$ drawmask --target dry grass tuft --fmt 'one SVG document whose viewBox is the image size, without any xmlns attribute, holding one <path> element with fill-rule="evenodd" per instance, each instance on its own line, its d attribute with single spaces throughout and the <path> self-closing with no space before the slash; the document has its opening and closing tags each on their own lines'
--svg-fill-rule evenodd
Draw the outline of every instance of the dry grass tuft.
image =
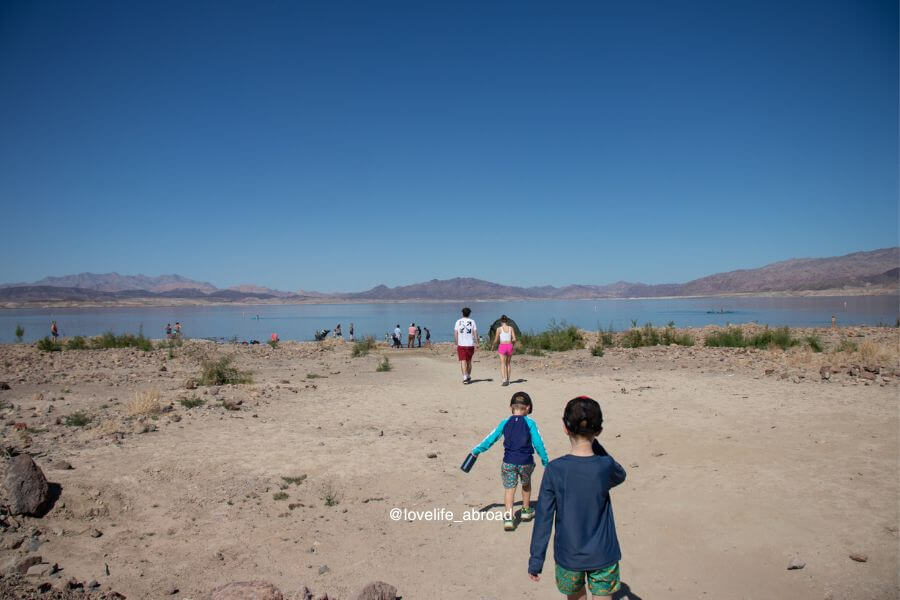
<svg viewBox="0 0 900 600">
<path fill-rule="evenodd" d="M 154 388 L 137 392 L 135 399 L 127 405 L 127 416 L 134 417 L 157 415 L 162 411 L 162 406 L 160 402 L 160 393 L 158 389 Z"/>
</svg>

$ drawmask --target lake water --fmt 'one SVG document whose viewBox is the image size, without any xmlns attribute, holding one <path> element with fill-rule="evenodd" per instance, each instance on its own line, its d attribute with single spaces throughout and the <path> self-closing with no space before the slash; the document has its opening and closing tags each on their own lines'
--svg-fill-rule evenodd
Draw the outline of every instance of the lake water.
<svg viewBox="0 0 900 600">
<path fill-rule="evenodd" d="M 33 341 L 48 334 L 50 320 L 57 320 L 62 336 L 93 336 L 107 331 L 137 333 L 141 326 L 148 337 L 163 338 L 166 323 L 182 322 L 185 336 L 214 339 L 267 340 L 274 331 L 284 340 L 311 340 L 316 329 L 332 329 L 340 322 L 346 338 L 350 322 L 355 323 L 356 336 L 373 335 L 379 340 L 398 323 L 403 330 L 412 322 L 429 327 L 433 341 L 452 341 L 452 328 L 462 304 L 455 303 L 396 303 L 100 308 L 0 309 L 0 342 L 13 342 L 16 324 L 24 326 L 26 341 Z M 612 326 L 618 331 L 629 328 L 633 319 L 662 326 L 672 320 L 679 326 L 756 322 L 773 326 L 830 326 L 832 314 L 836 316 L 839 325 L 894 325 L 900 313 L 900 296 L 884 296 L 812 297 L 761 297 L 650 299 L 617 299 L 557 301 L 472 302 L 472 316 L 485 334 L 492 322 L 502 314 L 508 314 L 524 330 L 542 330 L 553 320 L 592 330 Z"/>
</svg>

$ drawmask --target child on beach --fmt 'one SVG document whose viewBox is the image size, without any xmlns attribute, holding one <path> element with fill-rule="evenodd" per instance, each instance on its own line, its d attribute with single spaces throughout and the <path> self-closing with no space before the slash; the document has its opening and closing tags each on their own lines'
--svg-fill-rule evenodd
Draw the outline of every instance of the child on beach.
<svg viewBox="0 0 900 600">
<path fill-rule="evenodd" d="M 539 503 L 532 536 L 528 574 L 533 581 L 539 581 L 554 520 L 556 525 L 554 540 L 555 577 L 558 590 L 572 600 L 586 599 L 585 585 L 589 589 L 594 600 L 609 600 L 620 587 L 619 564 L 621 553 L 616 533 L 609 493 L 611 488 L 623 482 L 626 476 L 624 469 L 608 455 L 596 438 L 602 430 L 602 414 L 599 404 L 591 398 L 582 396 L 569 401 L 564 411 L 563 424 L 571 444 L 571 452 L 551 462 L 544 472 L 540 488 Z"/>
<path fill-rule="evenodd" d="M 530 521 L 536 512 L 530 507 L 531 477 L 534 467 L 533 452 L 537 451 L 544 467 L 549 462 L 543 442 L 536 424 L 528 415 L 533 411 L 533 402 L 526 392 L 517 392 L 511 397 L 510 406 L 512 416 L 503 420 L 471 453 L 476 456 L 488 450 L 502 435 L 504 439 L 504 456 L 501 468 L 501 479 L 505 490 L 504 499 L 505 508 L 504 529 L 509 532 L 515 529 L 513 517 L 513 506 L 517 484 L 520 478 L 522 485 L 522 499 L 521 521 Z"/>
</svg>

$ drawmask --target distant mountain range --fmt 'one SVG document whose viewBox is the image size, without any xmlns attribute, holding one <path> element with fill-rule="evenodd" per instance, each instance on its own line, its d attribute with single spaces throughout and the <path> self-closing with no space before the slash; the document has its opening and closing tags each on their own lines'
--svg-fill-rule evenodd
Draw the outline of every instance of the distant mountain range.
<svg viewBox="0 0 900 600">
<path fill-rule="evenodd" d="M 794 292 L 867 288 L 896 293 L 900 284 L 900 246 L 884 249 L 854 253 L 839 257 L 785 260 L 759 268 L 719 273 L 684 283 L 654 284 L 619 282 L 603 285 L 583 285 L 524 287 L 503 285 L 473 278 L 435 279 L 427 282 L 395 287 L 380 285 L 364 292 L 327 294 L 307 291 L 287 292 L 251 284 L 219 289 L 209 283 L 196 281 L 175 274 L 158 276 L 83 273 L 59 277 L 47 277 L 31 284 L 0 284 L 0 302 L 7 306 L 25 304 L 71 302 L 127 303 L 144 300 L 162 302 L 175 300 L 186 303 L 247 302 L 379 301 L 622 298 L 675 296 L 708 296 L 749 293 Z"/>
</svg>

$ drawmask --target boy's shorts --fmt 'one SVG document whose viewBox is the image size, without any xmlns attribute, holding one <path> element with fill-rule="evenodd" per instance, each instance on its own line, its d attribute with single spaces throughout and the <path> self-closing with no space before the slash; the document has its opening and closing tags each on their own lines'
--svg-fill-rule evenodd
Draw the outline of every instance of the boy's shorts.
<svg viewBox="0 0 900 600">
<path fill-rule="evenodd" d="M 592 596 L 598 596 L 611 595 L 620 589 L 619 563 L 617 562 L 609 566 L 594 571 L 570 571 L 557 564 L 555 568 L 555 577 L 558 590 L 563 594 L 577 594 L 585 587 L 585 579 Z"/>
<path fill-rule="evenodd" d="M 524 488 L 530 486 L 531 479 L 531 475 L 535 467 L 534 463 L 525 465 L 519 465 L 503 462 L 501 465 L 501 477 L 504 488 L 511 489 L 516 487 L 520 478 Z"/>
</svg>

